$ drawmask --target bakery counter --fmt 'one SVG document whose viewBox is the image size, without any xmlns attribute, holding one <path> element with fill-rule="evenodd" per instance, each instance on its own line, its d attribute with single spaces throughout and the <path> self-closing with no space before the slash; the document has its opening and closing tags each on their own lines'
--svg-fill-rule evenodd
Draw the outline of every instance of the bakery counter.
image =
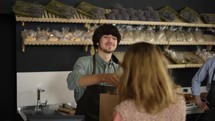
<svg viewBox="0 0 215 121">
<path fill-rule="evenodd" d="M 186 112 L 187 116 L 189 114 L 195 114 L 202 113 L 201 109 L 195 105 L 187 105 L 186 108 Z"/>
<path fill-rule="evenodd" d="M 191 91 L 191 87 L 182 87 L 182 91 L 183 91 L 186 103 L 186 114 L 197 114 L 202 113 L 201 109 L 195 104 L 194 96 L 193 96 Z M 207 99 L 206 98 L 207 93 L 206 88 L 205 86 L 202 86 L 200 87 L 201 91 L 201 95 L 200 95 L 203 100 Z"/>
</svg>

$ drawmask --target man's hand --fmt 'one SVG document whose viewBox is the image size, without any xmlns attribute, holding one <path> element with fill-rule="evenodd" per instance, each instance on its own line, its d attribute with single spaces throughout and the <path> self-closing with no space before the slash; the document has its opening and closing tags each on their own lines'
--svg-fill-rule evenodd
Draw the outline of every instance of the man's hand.
<svg viewBox="0 0 215 121">
<path fill-rule="evenodd" d="M 201 100 L 200 96 L 195 96 L 195 102 L 196 104 L 203 112 L 209 109 L 207 100 L 206 102 Z"/>
<path fill-rule="evenodd" d="M 119 82 L 119 75 L 118 75 L 114 73 L 110 73 L 108 74 L 100 74 L 100 77 L 99 77 L 101 80 L 101 82 L 105 82 L 113 86 L 117 87 Z"/>
<path fill-rule="evenodd" d="M 100 74 L 86 75 L 80 78 L 79 82 L 78 82 L 80 87 L 85 87 L 91 85 L 98 84 L 102 82 L 105 82 L 115 87 L 119 86 L 118 85 L 119 79 L 119 75 L 114 73 L 103 73 L 105 74 Z"/>
</svg>

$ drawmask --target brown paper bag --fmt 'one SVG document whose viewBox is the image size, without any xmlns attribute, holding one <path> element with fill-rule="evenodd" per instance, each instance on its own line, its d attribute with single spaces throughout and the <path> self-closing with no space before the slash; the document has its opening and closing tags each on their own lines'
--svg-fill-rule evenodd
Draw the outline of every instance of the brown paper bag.
<svg viewBox="0 0 215 121">
<path fill-rule="evenodd" d="M 114 109 L 115 107 L 118 103 L 118 95 L 114 95 L 107 93 L 103 94 L 100 94 L 100 118 L 99 116 L 100 120 L 101 121 L 111 121 L 113 114 Z"/>
</svg>

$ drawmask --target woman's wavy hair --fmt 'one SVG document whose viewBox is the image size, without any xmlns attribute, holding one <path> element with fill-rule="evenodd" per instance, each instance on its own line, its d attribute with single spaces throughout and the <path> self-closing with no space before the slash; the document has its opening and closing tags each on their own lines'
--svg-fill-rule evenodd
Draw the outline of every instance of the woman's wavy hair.
<svg viewBox="0 0 215 121">
<path fill-rule="evenodd" d="M 123 60 L 121 65 L 123 70 L 117 91 L 119 95 L 119 101 L 121 102 L 125 100 L 134 100 L 137 108 L 139 110 L 143 107 L 147 112 L 152 114 L 160 112 L 171 104 L 175 102 L 176 98 L 175 90 L 178 86 L 174 82 L 171 77 L 170 72 L 167 67 L 168 62 L 164 55 L 158 46 L 154 45 L 144 42 L 140 42 L 129 46 L 124 56 L 124 60 Z"/>
</svg>

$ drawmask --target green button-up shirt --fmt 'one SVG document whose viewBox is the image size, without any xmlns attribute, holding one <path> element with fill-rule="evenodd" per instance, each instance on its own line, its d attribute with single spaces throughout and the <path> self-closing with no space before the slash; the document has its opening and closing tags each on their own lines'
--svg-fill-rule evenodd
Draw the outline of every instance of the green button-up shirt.
<svg viewBox="0 0 215 121">
<path fill-rule="evenodd" d="M 81 77 L 85 75 L 89 75 L 93 73 L 93 56 L 86 56 L 78 58 L 73 67 L 73 71 L 68 74 L 67 81 L 68 87 L 70 90 L 74 90 L 74 97 L 76 101 L 77 102 L 81 97 L 83 95 L 86 88 L 85 87 L 81 87 L 79 86 L 78 81 Z M 116 72 L 118 69 L 119 65 L 113 61 L 112 60 L 109 62 L 105 62 L 97 53 L 95 56 L 96 63 L 95 70 L 95 74 L 102 73 L 116 73 Z M 106 86 L 112 86 L 107 83 L 103 82 L 99 84 L 101 85 Z"/>
</svg>

